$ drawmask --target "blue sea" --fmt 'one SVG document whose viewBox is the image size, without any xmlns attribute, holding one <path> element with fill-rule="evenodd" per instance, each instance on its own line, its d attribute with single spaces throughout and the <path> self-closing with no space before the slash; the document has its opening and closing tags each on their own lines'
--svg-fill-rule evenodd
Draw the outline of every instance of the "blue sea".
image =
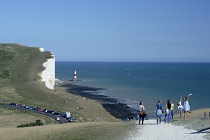
<svg viewBox="0 0 210 140">
<path fill-rule="evenodd" d="M 138 103 L 143 100 L 146 110 L 152 117 L 155 112 L 155 105 L 157 104 L 157 100 L 162 100 L 162 104 L 165 105 L 167 100 L 170 99 L 175 105 L 175 113 L 177 113 L 177 102 L 179 102 L 181 96 L 184 97 L 191 93 L 193 95 L 189 97 L 189 102 L 192 110 L 210 107 L 210 63 L 163 63 L 141 62 L 76 62 L 56 61 L 56 78 L 60 79 L 71 80 L 73 76 L 75 68 L 77 72 L 77 77 L 79 81 L 75 82 L 75 84 L 88 86 L 92 86 L 98 88 L 104 88 L 107 90 L 101 90 L 99 94 L 101 94 L 118 99 L 120 102 L 128 104 L 131 108 L 138 109 Z"/>
</svg>

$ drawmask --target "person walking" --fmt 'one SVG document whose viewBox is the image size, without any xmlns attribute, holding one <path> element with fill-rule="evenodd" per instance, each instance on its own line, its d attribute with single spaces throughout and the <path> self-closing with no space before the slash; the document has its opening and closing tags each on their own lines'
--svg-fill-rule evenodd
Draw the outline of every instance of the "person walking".
<svg viewBox="0 0 210 140">
<path fill-rule="evenodd" d="M 167 103 L 165 109 L 165 122 L 164 123 L 168 122 L 167 123 L 169 124 L 170 123 L 171 111 L 171 101 L 169 100 L 167 100 Z"/>
<path fill-rule="evenodd" d="M 156 106 L 156 113 L 157 125 L 158 123 L 161 124 L 162 114 L 163 112 L 162 107 L 163 109 L 161 102 L 161 100 L 158 100 L 158 104 Z M 158 120 L 159 120 L 159 121 L 158 122 Z"/>
<path fill-rule="evenodd" d="M 191 113 L 190 110 L 189 100 L 189 96 L 193 95 L 191 94 L 190 94 L 184 98 L 184 120 L 187 120 L 187 113 Z"/>
<path fill-rule="evenodd" d="M 139 104 L 139 126 L 142 120 L 142 124 L 143 124 L 145 116 L 146 116 L 145 109 L 144 104 L 143 106 L 143 102 L 142 100 Z"/>
</svg>

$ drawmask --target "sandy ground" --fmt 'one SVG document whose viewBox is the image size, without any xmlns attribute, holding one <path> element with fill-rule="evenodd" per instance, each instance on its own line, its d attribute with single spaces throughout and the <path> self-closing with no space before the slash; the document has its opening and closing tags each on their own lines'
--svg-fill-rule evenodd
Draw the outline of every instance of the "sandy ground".
<svg viewBox="0 0 210 140">
<path fill-rule="evenodd" d="M 144 125 L 138 125 L 138 123 L 139 122 L 135 121 L 135 131 L 130 133 L 130 135 L 129 140 L 170 140 L 204 140 L 206 139 L 202 137 L 207 134 L 205 133 L 197 133 L 197 131 L 193 129 L 188 129 L 184 127 L 186 126 L 181 126 L 175 125 L 171 123 L 170 124 L 166 124 L 162 123 L 163 124 L 156 125 L 156 120 L 145 120 Z"/>
</svg>

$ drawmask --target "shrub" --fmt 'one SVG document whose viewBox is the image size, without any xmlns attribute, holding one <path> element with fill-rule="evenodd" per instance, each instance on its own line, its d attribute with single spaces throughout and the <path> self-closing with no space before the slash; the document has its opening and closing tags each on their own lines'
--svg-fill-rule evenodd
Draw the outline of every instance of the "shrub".
<svg viewBox="0 0 210 140">
<path fill-rule="evenodd" d="M 6 78 L 10 77 L 10 71 L 8 70 L 3 70 L 1 74 L 0 73 L 0 77 L 4 79 L 5 78 Z"/>
<path fill-rule="evenodd" d="M 23 124 L 22 124 L 16 127 L 25 127 L 38 126 L 42 126 L 43 124 L 44 123 L 40 120 L 36 120 L 36 122 L 35 123 Z"/>
</svg>

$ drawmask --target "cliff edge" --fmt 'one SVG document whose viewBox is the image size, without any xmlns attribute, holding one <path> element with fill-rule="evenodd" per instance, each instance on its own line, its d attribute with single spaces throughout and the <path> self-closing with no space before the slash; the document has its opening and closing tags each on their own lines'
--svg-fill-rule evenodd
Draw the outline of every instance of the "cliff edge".
<svg viewBox="0 0 210 140">
<path fill-rule="evenodd" d="M 43 63 L 43 65 L 45 69 L 40 73 L 41 79 L 41 81 L 45 82 L 45 86 L 50 89 L 54 89 L 55 81 L 55 57 L 52 53 L 51 58 L 47 59 L 47 61 Z M 40 52 L 44 52 L 44 48 L 40 48 Z"/>
</svg>

